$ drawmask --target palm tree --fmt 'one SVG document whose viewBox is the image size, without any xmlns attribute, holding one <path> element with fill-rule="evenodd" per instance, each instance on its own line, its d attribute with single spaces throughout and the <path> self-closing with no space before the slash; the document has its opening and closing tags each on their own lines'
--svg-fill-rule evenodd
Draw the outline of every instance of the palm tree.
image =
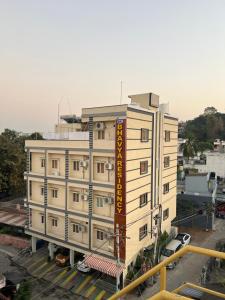
<svg viewBox="0 0 225 300">
<path fill-rule="evenodd" d="M 189 137 L 184 144 L 181 145 L 181 149 L 183 152 L 184 157 L 189 159 L 190 157 L 194 157 L 197 152 L 197 145 L 195 140 L 191 137 Z"/>
</svg>

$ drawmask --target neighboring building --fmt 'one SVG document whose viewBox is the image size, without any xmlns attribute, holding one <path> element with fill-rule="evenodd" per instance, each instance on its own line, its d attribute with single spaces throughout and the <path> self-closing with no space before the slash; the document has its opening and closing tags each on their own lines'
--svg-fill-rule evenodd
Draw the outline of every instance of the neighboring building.
<svg viewBox="0 0 225 300">
<path fill-rule="evenodd" d="M 225 152 L 225 141 L 218 139 L 217 138 L 214 142 L 214 151 Z"/>
<path fill-rule="evenodd" d="M 82 109 L 81 119 L 74 116 L 63 117 L 67 124 L 57 126 L 56 133 L 48 136 L 48 140 L 32 140 L 26 141 L 27 160 L 27 171 L 25 175 L 27 182 L 27 197 L 25 201 L 28 211 L 28 224 L 25 232 L 32 236 L 32 247 L 35 252 L 36 239 L 43 239 L 49 242 L 50 257 L 53 258 L 54 244 L 62 246 L 70 249 L 70 264 L 74 265 L 74 251 L 86 254 L 86 262 L 89 266 L 112 276 L 122 273 L 124 279 L 128 268 L 142 249 L 154 243 L 156 227 L 163 232 L 165 229 L 169 234 L 171 230 L 171 222 L 176 216 L 177 139 L 178 120 L 165 112 L 165 107 L 161 110 L 159 104 L 159 97 L 152 93 L 130 96 L 132 104 L 87 108 Z M 120 270 L 116 265 L 117 253 L 115 240 L 117 223 L 120 232 L 119 245 L 121 265 Z"/>
<path fill-rule="evenodd" d="M 212 172 L 216 173 L 216 176 L 218 176 L 222 178 L 225 178 L 225 152 L 209 151 L 204 153 L 206 159 L 202 160 L 198 160 L 194 159 L 193 160 L 189 160 L 189 162 L 184 164 L 184 168 L 195 169 L 200 173 L 208 173 Z"/>
<path fill-rule="evenodd" d="M 217 182 L 214 174 L 210 173 L 200 173 L 198 174 L 187 175 L 185 178 L 185 186 L 183 191 L 179 194 L 177 194 L 177 201 L 178 208 L 177 217 L 180 222 L 176 222 L 176 225 L 182 226 L 193 227 L 197 227 L 205 229 L 213 229 L 214 225 L 214 211 L 216 199 L 217 189 Z M 189 216 L 194 216 L 190 218 Z"/>
</svg>

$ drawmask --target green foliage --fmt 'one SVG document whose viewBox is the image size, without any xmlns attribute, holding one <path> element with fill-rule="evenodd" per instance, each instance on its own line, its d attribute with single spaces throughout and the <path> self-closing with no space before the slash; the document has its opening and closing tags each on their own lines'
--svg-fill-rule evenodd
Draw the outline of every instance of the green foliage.
<svg viewBox="0 0 225 300">
<path fill-rule="evenodd" d="M 25 282 L 21 284 L 17 294 L 15 298 L 17 300 L 27 300 L 31 299 L 31 295 L 30 286 L 28 282 Z"/>
<path fill-rule="evenodd" d="M 137 271 L 141 269 L 142 261 L 142 259 L 140 255 L 138 255 L 135 262 L 135 266 L 134 267 Z"/>
<path fill-rule="evenodd" d="M 29 135 L 23 135 L 13 130 L 5 129 L 5 131 L 0 134 L 0 193 L 3 193 L 7 195 L 20 196 L 25 194 L 25 184 L 24 180 L 23 175 L 26 170 L 26 155 L 24 150 L 25 140 L 28 139 L 42 139 L 41 135 L 36 133 Z"/>
<path fill-rule="evenodd" d="M 134 278 L 134 271 L 130 268 L 129 267 L 126 277 L 128 280 L 133 280 Z"/>
<path fill-rule="evenodd" d="M 192 120 L 187 121 L 185 124 L 183 137 L 187 137 L 186 138 L 191 136 L 194 140 L 201 142 L 212 142 L 215 138 L 221 139 L 225 139 L 225 114 L 217 112 L 217 110 L 213 107 L 209 107 L 205 109 L 204 114 L 201 115 Z"/>
<path fill-rule="evenodd" d="M 15 300 L 30 300 L 31 298 L 31 287 L 29 281 L 26 281 L 21 284 L 17 294 L 15 298 Z"/>
</svg>

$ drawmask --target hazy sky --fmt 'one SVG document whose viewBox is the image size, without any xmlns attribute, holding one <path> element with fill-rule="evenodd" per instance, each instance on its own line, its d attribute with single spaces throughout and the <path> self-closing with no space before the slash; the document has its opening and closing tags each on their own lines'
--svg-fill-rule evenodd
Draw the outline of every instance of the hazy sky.
<svg viewBox="0 0 225 300">
<path fill-rule="evenodd" d="M 44 131 L 51 131 L 57 120 L 57 107 L 60 100 L 60 113 L 80 113 L 82 107 L 119 104 L 120 92 L 120 80 L 123 80 L 124 92 L 123 101 L 127 103 L 127 95 L 151 91 L 159 95 L 162 102 L 170 101 L 170 112 L 182 119 L 192 118 L 202 112 L 205 106 L 213 105 L 220 111 L 225 112 L 225 0 L 166 0 L 162 1 L 122 0 L 73 0 L 55 1 L 45 0 L 0 0 L 0 131 L 4 128 L 13 128 L 19 131 L 31 132 L 35 130 Z"/>
</svg>

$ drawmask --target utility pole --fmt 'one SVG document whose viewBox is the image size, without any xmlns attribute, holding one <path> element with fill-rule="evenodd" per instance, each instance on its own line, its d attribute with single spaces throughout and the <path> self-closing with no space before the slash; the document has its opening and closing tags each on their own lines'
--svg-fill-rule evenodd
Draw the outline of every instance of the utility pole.
<svg viewBox="0 0 225 300">
<path fill-rule="evenodd" d="M 117 222 L 116 227 L 116 244 L 117 260 L 117 266 L 116 283 L 116 291 L 117 293 L 120 289 L 120 271 L 119 273 L 120 267 L 120 240 L 119 225 Z"/>
</svg>

